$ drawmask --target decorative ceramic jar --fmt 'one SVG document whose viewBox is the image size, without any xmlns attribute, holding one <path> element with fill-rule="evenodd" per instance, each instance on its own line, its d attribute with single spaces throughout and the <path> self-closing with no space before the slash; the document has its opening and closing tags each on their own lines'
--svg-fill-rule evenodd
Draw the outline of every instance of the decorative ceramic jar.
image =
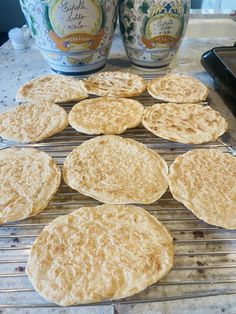
<svg viewBox="0 0 236 314">
<path fill-rule="evenodd" d="M 38 47 L 51 68 L 58 73 L 67 74 L 82 74 L 96 71 L 100 69 L 105 65 L 109 52 L 116 23 L 117 13 L 117 0 L 20 0 L 21 7 L 32 33 Z"/>
<path fill-rule="evenodd" d="M 119 0 L 119 17 L 120 27 L 123 38 L 123 42 L 129 59 L 131 64 L 138 67 L 153 69 L 160 67 L 167 66 L 172 60 L 180 45 L 188 23 L 190 8 L 190 0 Z"/>
</svg>

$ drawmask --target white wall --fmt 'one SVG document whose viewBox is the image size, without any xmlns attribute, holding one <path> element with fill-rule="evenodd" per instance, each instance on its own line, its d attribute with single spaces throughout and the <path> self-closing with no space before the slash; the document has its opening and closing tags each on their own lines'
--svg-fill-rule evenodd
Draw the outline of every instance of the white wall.
<svg viewBox="0 0 236 314">
<path fill-rule="evenodd" d="M 236 0 L 222 0 L 221 5 L 221 7 L 219 8 L 224 9 L 231 9 L 236 10 Z"/>
<path fill-rule="evenodd" d="M 217 9 L 215 10 L 222 9 L 229 9 L 236 10 L 236 0 L 203 0 L 203 3 L 202 8 L 205 9 Z M 195 0 L 191 0 L 193 1 Z"/>
</svg>

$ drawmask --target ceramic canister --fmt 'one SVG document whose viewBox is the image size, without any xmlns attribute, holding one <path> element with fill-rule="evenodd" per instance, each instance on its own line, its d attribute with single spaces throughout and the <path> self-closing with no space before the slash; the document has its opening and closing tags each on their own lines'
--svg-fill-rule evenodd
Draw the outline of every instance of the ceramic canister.
<svg viewBox="0 0 236 314">
<path fill-rule="evenodd" d="M 188 23 L 190 8 L 190 0 L 119 0 L 119 15 L 120 27 L 123 38 L 123 42 L 129 59 L 132 65 L 140 67 L 153 69 L 160 67 L 166 66 L 171 62 L 179 47 Z"/>
<path fill-rule="evenodd" d="M 109 52 L 116 23 L 117 13 L 117 0 L 20 0 L 21 7 L 34 38 L 38 47 L 51 68 L 58 73 L 67 74 L 80 74 L 92 72 L 100 69 L 105 65 Z"/>
</svg>

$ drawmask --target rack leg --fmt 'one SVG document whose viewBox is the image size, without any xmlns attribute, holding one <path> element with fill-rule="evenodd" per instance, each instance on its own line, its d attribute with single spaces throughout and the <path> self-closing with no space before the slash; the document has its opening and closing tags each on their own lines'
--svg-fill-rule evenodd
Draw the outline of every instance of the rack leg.
<svg viewBox="0 0 236 314">
<path fill-rule="evenodd" d="M 112 304 L 112 309 L 111 313 L 114 314 L 119 314 L 119 313 L 116 307 L 116 304 Z"/>
</svg>

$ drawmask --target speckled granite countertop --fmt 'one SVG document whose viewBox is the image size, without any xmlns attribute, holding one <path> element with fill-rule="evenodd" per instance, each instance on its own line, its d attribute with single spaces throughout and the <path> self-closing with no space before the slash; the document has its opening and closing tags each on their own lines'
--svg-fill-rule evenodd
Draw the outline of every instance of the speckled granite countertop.
<svg viewBox="0 0 236 314">
<path fill-rule="evenodd" d="M 47 65 L 34 45 L 32 43 L 29 48 L 23 51 L 14 51 L 9 41 L 0 48 L 0 75 L 1 79 L 0 92 L 0 112 L 3 112 L 16 105 L 14 100 L 16 91 L 22 84 L 31 78 L 51 72 Z M 236 313 L 236 298 L 234 294 L 233 296 L 222 296 L 176 301 L 134 305 L 121 305 L 116 307 L 116 312 L 120 314 L 162 313 L 166 314 L 171 313 L 180 314 L 195 313 Z M 193 75 L 199 78 L 213 90 L 214 86 L 212 79 L 204 70 L 200 64 L 200 57 L 203 52 L 216 46 L 232 45 L 234 39 L 189 39 L 185 38 L 183 42 L 176 58 L 170 67 L 156 72 L 153 76 L 166 73 L 169 71 L 176 71 Z M 119 35 L 115 35 L 115 40 L 114 40 L 109 60 L 106 66 L 106 70 L 122 69 L 126 68 L 131 71 L 138 73 L 136 70 L 130 68 Z M 38 309 L 18 309 L 17 313 L 57 313 L 102 314 L 115 313 L 114 309 L 110 306 L 104 306 L 102 307 L 92 307 L 77 309 L 72 308 L 70 309 L 43 309 L 39 311 Z M 231 112 L 225 105 L 221 97 L 219 101 L 216 95 L 215 108 L 225 116 L 228 121 L 230 128 L 227 140 L 234 145 L 236 138 L 236 122 L 235 118 Z M 15 313 L 15 309 L 0 309 L 0 313 Z M 225 101 L 230 103 L 230 97 L 224 96 Z"/>
</svg>

